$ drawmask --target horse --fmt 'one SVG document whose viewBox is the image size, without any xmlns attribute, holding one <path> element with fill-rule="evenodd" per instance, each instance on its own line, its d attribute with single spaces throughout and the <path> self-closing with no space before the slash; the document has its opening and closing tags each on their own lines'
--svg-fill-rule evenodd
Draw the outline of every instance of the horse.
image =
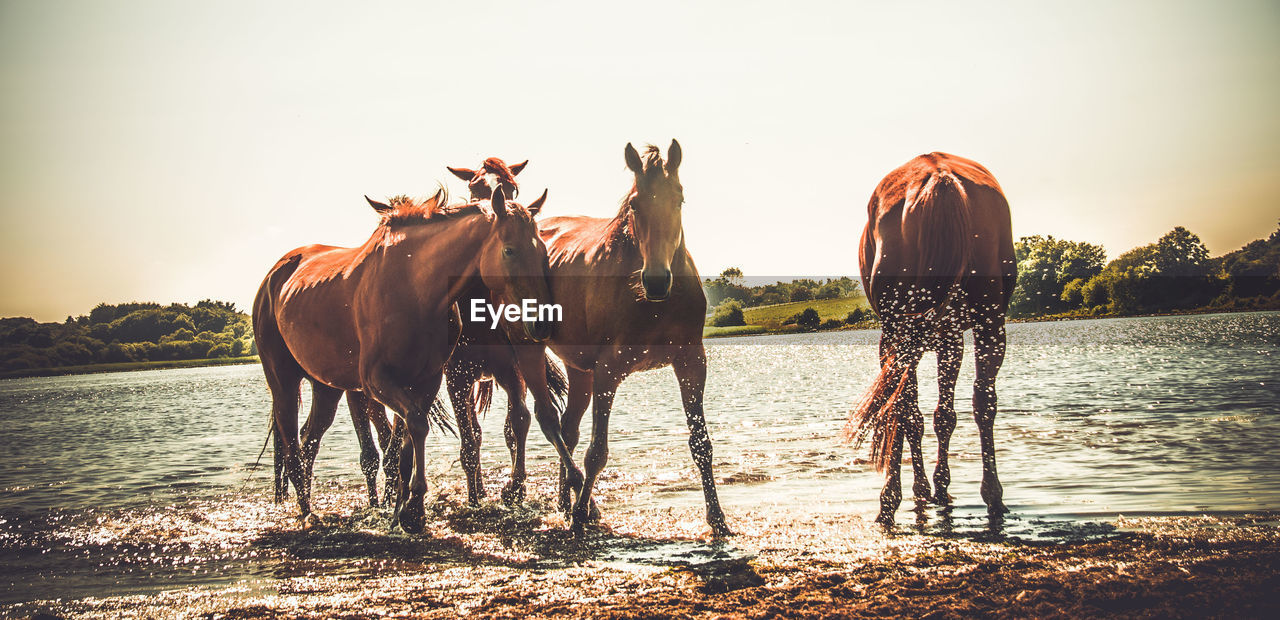
<svg viewBox="0 0 1280 620">
<path fill-rule="evenodd" d="M 580 534 L 586 522 L 598 516 L 590 492 L 608 457 L 608 423 L 615 392 L 625 377 L 634 372 L 672 365 L 680 389 L 690 435 L 689 445 L 701 478 L 708 522 L 715 536 L 732 535 L 719 504 L 712 467 L 712 447 L 703 412 L 706 360 L 701 334 L 707 305 L 700 277 L 686 246 L 681 217 L 683 190 L 677 171 L 683 156 L 679 142 L 672 140 L 665 163 L 658 148 L 649 146 L 643 158 L 630 143 L 624 149 L 624 159 L 635 180 L 614 218 L 558 217 L 542 220 L 541 233 L 548 247 L 552 297 L 564 308 L 564 319 L 551 334 L 550 347 L 565 364 L 569 382 L 568 402 L 561 422 L 567 444 L 572 451 L 578 440 L 580 422 L 589 404 L 593 410 L 591 439 L 584 458 L 585 477 L 570 516 L 573 531 Z M 559 508 L 570 513 L 571 475 L 567 470 L 562 470 Z"/>
<path fill-rule="evenodd" d="M 562 411 L 568 381 L 546 352 L 544 344 L 533 342 L 505 322 L 496 330 L 484 321 L 472 321 L 464 308 L 462 332 L 446 371 L 446 384 L 457 420 L 461 443 L 460 460 L 467 478 L 469 503 L 477 506 L 486 495 L 479 460 L 481 433 L 477 418 L 488 410 L 495 381 L 507 394 L 508 410 L 503 432 L 513 462 L 511 479 L 501 492 L 501 500 L 508 505 L 522 501 L 526 494 L 525 444 L 530 423 L 530 413 L 524 401 L 527 386 L 534 393 L 535 411 L 541 409 L 558 418 Z M 467 182 L 472 201 L 488 199 L 497 188 L 512 196 L 519 192 L 515 176 L 527 166 L 528 160 L 509 167 L 499 158 L 489 157 L 476 169 L 446 167 L 450 172 Z M 465 301 L 486 298 L 489 294 L 482 285 L 477 284 L 461 298 Z M 543 359 L 545 371 L 538 371 L 536 362 Z M 522 368 L 529 368 L 529 375 L 533 380 L 527 382 Z"/>
<path fill-rule="evenodd" d="M 272 400 L 272 420 L 287 475 L 297 492 L 301 517 L 310 519 L 310 464 L 323 429 L 311 427 L 298 445 L 297 414 L 301 379 L 309 379 L 313 390 L 313 412 L 329 419 L 343 391 L 360 391 L 394 410 L 405 430 L 400 447 L 397 499 L 393 522 L 410 534 L 423 531 L 425 507 L 425 438 L 432 426 L 451 428 L 437 398 L 445 365 L 460 335 L 461 323 L 456 301 L 477 280 L 505 303 L 550 299 L 546 277 L 546 250 L 533 219 L 546 196 L 526 208 L 506 201 L 504 192 L 495 190 L 489 211 L 477 203 L 446 207 L 443 189 L 426 201 L 394 200 L 389 204 L 368 201 L 383 217 L 368 242 L 357 248 L 310 245 L 288 252 L 270 269 L 254 300 L 253 327 Z M 582 479 L 561 436 L 557 420 L 545 420 L 564 466 Z M 546 339 L 551 326 L 543 321 L 524 321 L 523 326 L 531 340 Z"/>
<path fill-rule="evenodd" d="M 518 197 L 518 186 L 514 177 L 520 173 L 528 164 L 528 160 L 509 166 L 499 158 L 491 157 L 485 159 L 479 168 L 473 169 L 458 167 L 445 167 L 455 176 L 467 183 L 472 200 L 490 199 L 493 190 L 499 186 L 503 188 L 507 195 L 513 198 Z"/>
<path fill-rule="evenodd" d="M 997 472 L 993 433 L 996 405 L 995 383 L 1006 349 L 1005 325 L 1007 309 L 1017 276 L 1008 202 L 993 175 L 979 163 L 937 151 L 915 158 L 888 174 L 875 189 L 868 204 L 868 220 L 860 240 L 860 272 L 867 299 L 883 325 L 879 347 L 880 371 L 849 418 L 845 437 L 859 443 L 871 435 L 872 464 L 887 476 L 876 521 L 890 527 L 902 496 L 900 470 L 904 433 L 910 445 L 914 478 L 913 491 L 917 502 L 950 503 L 949 441 L 956 424 L 954 393 L 963 353 L 963 331 L 973 330 L 977 371 L 973 399 L 974 418 L 979 430 L 983 469 L 980 493 L 993 519 L 1007 512 Z M 918 406 L 916 370 L 924 351 L 937 351 L 939 398 L 933 423 L 938 442 L 938 458 L 934 475 L 935 493 L 931 495 L 922 455 L 923 417 Z"/>
</svg>

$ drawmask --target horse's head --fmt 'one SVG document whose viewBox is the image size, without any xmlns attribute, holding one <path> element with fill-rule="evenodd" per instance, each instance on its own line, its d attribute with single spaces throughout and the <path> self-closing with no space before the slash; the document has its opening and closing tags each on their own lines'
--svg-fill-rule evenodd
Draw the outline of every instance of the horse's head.
<svg viewBox="0 0 1280 620">
<path fill-rule="evenodd" d="M 668 151 L 668 157 L 665 164 L 657 147 L 649 146 L 643 158 L 629 142 L 624 150 L 626 163 L 635 176 L 635 189 L 629 200 L 631 211 L 631 228 L 643 259 L 641 278 L 645 299 L 651 301 L 663 301 L 669 297 L 673 281 L 671 267 L 675 253 L 683 244 L 681 209 L 683 202 L 683 189 L 678 176 L 678 167 L 681 163 L 682 153 L 679 143 L 673 139 Z"/>
<path fill-rule="evenodd" d="M 522 321 L 527 335 L 535 341 L 541 341 L 551 336 L 552 321 L 542 319 L 541 305 L 552 303 L 547 277 L 548 254 L 534 218 L 540 211 L 547 197 L 547 192 L 526 207 L 506 200 L 506 191 L 500 184 L 493 192 L 491 203 L 495 216 L 492 231 L 480 250 L 479 271 L 482 280 L 497 302 L 525 307 L 525 300 L 532 300 L 538 316 L 534 321 Z"/>
<path fill-rule="evenodd" d="M 474 170 L 465 168 L 446 167 L 450 172 L 468 184 L 471 200 L 486 200 L 492 198 L 493 190 L 497 187 L 502 187 L 507 197 L 514 199 L 518 196 L 518 185 L 515 178 L 524 168 L 529 160 L 508 167 L 502 159 L 491 157 L 485 160 L 480 168 Z"/>
</svg>

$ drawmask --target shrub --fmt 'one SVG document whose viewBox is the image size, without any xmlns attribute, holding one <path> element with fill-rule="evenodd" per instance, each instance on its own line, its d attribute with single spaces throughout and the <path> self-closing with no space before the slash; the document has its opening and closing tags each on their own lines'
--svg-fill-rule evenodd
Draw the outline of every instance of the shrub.
<svg viewBox="0 0 1280 620">
<path fill-rule="evenodd" d="M 808 331 L 816 330 L 819 326 L 820 322 L 820 317 L 815 309 L 811 308 L 806 308 L 796 316 L 795 323 L 802 329 Z"/>
<path fill-rule="evenodd" d="M 825 330 L 838 328 L 842 326 L 844 322 L 837 318 L 832 318 L 824 321 L 819 325 L 819 329 Z"/>
<path fill-rule="evenodd" d="M 717 327 L 738 326 L 745 325 L 744 315 L 741 304 L 733 300 L 725 302 L 718 306 L 712 318 L 712 325 Z"/>
</svg>

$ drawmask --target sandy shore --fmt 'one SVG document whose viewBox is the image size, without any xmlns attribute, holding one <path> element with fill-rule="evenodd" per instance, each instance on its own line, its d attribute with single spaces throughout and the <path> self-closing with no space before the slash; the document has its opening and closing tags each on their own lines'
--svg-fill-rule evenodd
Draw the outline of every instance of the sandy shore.
<svg viewBox="0 0 1280 620">
<path fill-rule="evenodd" d="M 217 587 L 178 589 L 153 595 L 28 603 L 2 610 L 6 615 L 29 616 L 44 613 L 83 617 L 344 618 L 551 617 L 717 617 L 740 618 L 898 616 L 921 617 L 999 616 L 1280 617 L 1280 530 L 1276 515 L 1126 518 L 1107 523 L 1010 521 L 997 529 L 975 519 L 956 523 L 931 508 L 887 534 L 862 515 L 779 510 L 731 515 L 737 535 L 725 541 L 710 541 L 698 510 L 606 511 L 604 524 L 576 540 L 564 528 L 562 517 L 536 501 L 514 511 L 493 503 L 472 509 L 446 497 L 433 503 L 428 535 L 413 537 L 385 531 L 386 512 L 358 507 L 359 494 L 347 494 L 324 506 L 324 523 L 304 529 L 284 506 L 270 511 L 270 523 L 236 534 L 271 566 L 270 576 Z M 233 527 L 214 522 L 166 527 L 163 537 L 191 536 L 183 529 Z"/>
</svg>

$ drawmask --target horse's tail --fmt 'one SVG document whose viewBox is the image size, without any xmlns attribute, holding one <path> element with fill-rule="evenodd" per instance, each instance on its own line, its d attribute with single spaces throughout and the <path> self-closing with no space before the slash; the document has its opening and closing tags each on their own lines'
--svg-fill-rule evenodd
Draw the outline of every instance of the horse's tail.
<svg viewBox="0 0 1280 620">
<path fill-rule="evenodd" d="M 955 284 L 959 283 L 964 275 L 972 243 L 970 206 L 967 194 L 960 179 L 949 169 L 934 171 L 921 187 L 911 204 L 907 206 L 903 232 L 920 257 L 919 275 L 926 290 L 938 291 L 941 297 L 932 301 L 940 305 Z"/>
<path fill-rule="evenodd" d="M 569 388 L 567 379 L 564 373 L 548 354 L 546 357 L 546 375 L 548 390 L 551 396 L 551 403 L 557 416 L 561 415 L 564 411 Z"/>
<path fill-rule="evenodd" d="M 434 424 L 443 430 L 447 430 L 456 437 L 457 432 L 450 420 L 451 417 L 443 399 L 438 393 L 435 399 L 428 409 L 426 416 L 428 425 Z"/>
<path fill-rule="evenodd" d="M 265 372 L 274 372 L 268 367 L 269 361 L 263 357 L 264 349 L 276 348 L 291 356 L 288 352 L 276 322 L 275 302 L 285 282 L 294 274 L 302 259 L 301 254 L 294 254 L 279 261 L 268 274 L 260 286 L 254 300 L 252 316 L 252 326 L 257 350 Z M 273 403 L 268 422 L 268 431 L 264 440 L 264 444 L 250 471 L 256 470 L 276 430 L 276 409 Z M 275 485 L 278 489 L 282 473 L 277 460 Z M 301 393 L 298 398 L 301 402 Z"/>
<path fill-rule="evenodd" d="M 491 378 L 486 378 L 476 382 L 473 386 L 471 396 L 471 405 L 473 416 L 478 420 L 487 413 L 491 406 L 494 389 L 494 380 Z"/>
<path fill-rule="evenodd" d="M 881 369 L 855 409 L 851 411 L 843 433 L 845 441 L 852 441 L 856 450 L 870 433 L 872 447 L 871 462 L 879 473 L 890 467 L 894 446 L 898 439 L 899 423 L 896 406 L 909 377 L 906 366 L 898 363 L 897 356 L 891 351 L 882 360 Z"/>
</svg>

